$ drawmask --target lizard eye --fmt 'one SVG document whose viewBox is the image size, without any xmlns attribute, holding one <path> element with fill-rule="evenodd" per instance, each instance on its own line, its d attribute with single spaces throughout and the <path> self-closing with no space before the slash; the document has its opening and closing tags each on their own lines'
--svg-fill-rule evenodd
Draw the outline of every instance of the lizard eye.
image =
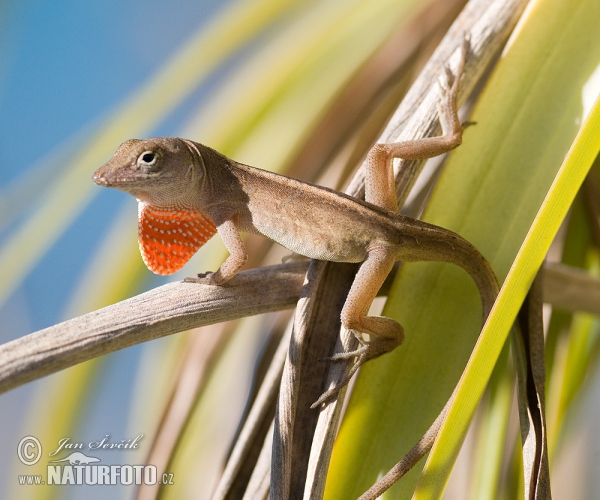
<svg viewBox="0 0 600 500">
<path fill-rule="evenodd" d="M 137 162 L 138 166 L 145 167 L 151 167 L 155 166 L 158 160 L 159 156 L 156 152 L 152 151 L 144 151 L 138 158 Z"/>
</svg>

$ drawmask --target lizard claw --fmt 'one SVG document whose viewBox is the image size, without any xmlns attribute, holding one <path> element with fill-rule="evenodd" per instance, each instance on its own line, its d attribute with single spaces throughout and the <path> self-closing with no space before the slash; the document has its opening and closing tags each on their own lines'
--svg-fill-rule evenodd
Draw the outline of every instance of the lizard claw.
<svg viewBox="0 0 600 500">
<path fill-rule="evenodd" d="M 367 352 L 369 348 L 368 344 L 362 342 L 362 346 L 359 348 L 353 351 L 344 352 L 335 354 L 327 358 L 322 359 L 325 361 L 332 361 L 334 362 L 339 361 L 350 360 L 356 357 L 356 362 L 363 355 Z"/>
<path fill-rule="evenodd" d="M 325 392 L 311 405 L 311 409 L 315 409 L 324 404 L 329 402 L 337 397 L 342 388 L 344 388 L 349 382 L 358 369 L 367 359 L 361 360 L 364 354 L 360 354 L 348 372 L 342 380 L 333 387 Z M 347 354 L 352 354 L 358 351 L 354 351 Z M 338 357 L 337 360 L 341 360 Z"/>
<path fill-rule="evenodd" d="M 362 365 L 371 359 L 378 357 L 393 350 L 402 343 L 404 337 L 402 327 L 394 321 L 388 318 L 377 318 L 371 317 L 370 319 L 382 322 L 389 322 L 388 325 L 394 325 L 394 335 L 390 337 L 372 336 L 370 342 L 365 342 L 357 331 L 351 330 L 361 345 L 362 346 L 353 351 L 345 352 L 335 354 L 327 359 L 334 362 L 351 360 L 355 360 L 345 377 L 333 387 L 322 394 L 318 400 L 310 406 L 313 409 L 336 398 L 342 388 L 348 384 L 353 376 Z"/>
<path fill-rule="evenodd" d="M 211 276 L 215 273 L 211 272 L 206 272 L 202 273 L 198 273 L 195 277 L 187 277 L 183 279 L 183 282 L 188 283 L 206 284 L 211 285 L 216 284 L 211 280 Z"/>
<path fill-rule="evenodd" d="M 453 73 L 448 64 L 443 64 L 443 68 L 445 75 L 445 79 L 439 78 L 438 80 L 443 88 L 447 92 L 452 92 L 453 88 L 456 81 L 456 77 Z"/>
<path fill-rule="evenodd" d="M 460 60 L 457 69 L 456 74 L 453 73 L 448 64 L 443 64 L 443 79 L 441 74 L 438 78 L 438 82 L 444 97 L 448 94 L 452 94 L 456 96 L 460 80 L 466 63 L 466 59 L 471 47 L 470 36 L 465 33 L 460 50 Z"/>
</svg>

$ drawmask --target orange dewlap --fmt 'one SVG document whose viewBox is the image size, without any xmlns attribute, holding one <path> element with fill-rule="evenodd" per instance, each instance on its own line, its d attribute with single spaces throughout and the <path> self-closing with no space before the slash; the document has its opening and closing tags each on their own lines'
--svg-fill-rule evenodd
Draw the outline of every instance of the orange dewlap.
<svg viewBox="0 0 600 500">
<path fill-rule="evenodd" d="M 201 212 L 178 210 L 157 210 L 140 201 L 139 206 L 138 235 L 140 251 L 143 259 L 148 268 L 153 272 L 160 275 L 167 275 L 172 274 L 181 269 L 200 247 L 216 233 L 216 228 L 213 222 Z"/>
</svg>

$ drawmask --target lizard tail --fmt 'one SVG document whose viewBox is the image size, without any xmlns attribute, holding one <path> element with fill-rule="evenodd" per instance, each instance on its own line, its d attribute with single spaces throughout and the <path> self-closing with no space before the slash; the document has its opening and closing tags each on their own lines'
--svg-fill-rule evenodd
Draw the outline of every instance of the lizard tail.
<svg viewBox="0 0 600 500">
<path fill-rule="evenodd" d="M 428 238 L 422 242 L 415 240 L 412 249 L 404 247 L 400 258 L 409 261 L 440 261 L 452 263 L 461 267 L 471 276 L 477 286 L 482 302 L 484 323 L 489 314 L 499 292 L 499 287 L 497 279 L 490 265 L 480 252 L 471 244 L 456 233 L 434 226 L 430 226 L 436 233 L 437 238 Z M 438 434 L 448 410 L 454 399 L 458 384 L 452 394 L 437 417 L 426 432 L 404 457 L 366 492 L 360 496 L 358 500 L 374 500 L 380 496 L 404 475 L 430 451 Z"/>
<path fill-rule="evenodd" d="M 378 498 L 394 484 L 423 458 L 431 449 L 439 432 L 444 419 L 453 400 L 456 390 L 456 388 L 453 393 L 431 426 L 405 456 L 370 488 L 357 499 L 360 500 L 374 500 Z"/>
<path fill-rule="evenodd" d="M 484 323 L 489 314 L 499 292 L 499 285 L 496 276 L 489 263 L 476 247 L 456 233 L 440 227 L 427 224 L 427 229 L 422 238 L 407 237 L 403 240 L 399 254 L 399 259 L 407 261 L 432 261 L 452 263 L 464 269 L 474 281 L 478 289 L 482 304 Z"/>
</svg>

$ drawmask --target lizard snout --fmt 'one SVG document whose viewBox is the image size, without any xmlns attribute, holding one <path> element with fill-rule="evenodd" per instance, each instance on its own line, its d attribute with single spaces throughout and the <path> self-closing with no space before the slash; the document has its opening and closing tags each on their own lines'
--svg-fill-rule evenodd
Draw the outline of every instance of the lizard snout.
<svg viewBox="0 0 600 500">
<path fill-rule="evenodd" d="M 107 180 L 102 174 L 97 171 L 93 174 L 92 178 L 93 182 L 100 186 L 107 187 L 109 187 L 109 184 Z"/>
</svg>

